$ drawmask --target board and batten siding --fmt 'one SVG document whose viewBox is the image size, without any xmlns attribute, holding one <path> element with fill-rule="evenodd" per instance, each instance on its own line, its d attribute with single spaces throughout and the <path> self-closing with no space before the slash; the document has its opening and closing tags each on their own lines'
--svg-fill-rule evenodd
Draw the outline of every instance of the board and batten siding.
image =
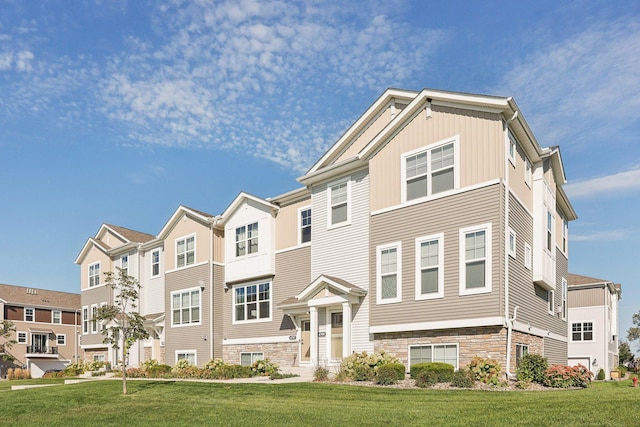
<svg viewBox="0 0 640 427">
<path fill-rule="evenodd" d="M 502 129 L 502 119 L 499 114 L 466 110 L 434 105 L 432 118 L 426 119 L 423 110 L 419 111 L 394 138 L 369 161 L 371 180 L 371 212 L 401 204 L 402 171 L 401 167 L 403 154 L 459 135 L 460 152 L 460 184 L 461 188 L 500 178 L 503 174 L 504 148 L 504 133 Z"/>
<path fill-rule="evenodd" d="M 371 220 L 370 265 L 371 288 L 369 292 L 371 304 L 371 326 L 377 326 L 423 322 L 431 322 L 501 316 L 503 314 L 501 274 L 501 221 L 500 216 L 501 186 L 497 184 L 476 190 L 446 197 L 372 216 Z M 459 229 L 487 223 L 492 223 L 492 292 L 483 294 L 459 296 L 460 249 L 459 238 Z M 415 301 L 415 277 L 416 273 L 415 248 L 415 238 L 444 233 L 444 298 Z M 400 241 L 402 245 L 402 302 L 376 305 L 376 247 L 382 245 Z"/>
<path fill-rule="evenodd" d="M 603 285 L 600 287 L 587 288 L 577 289 L 570 286 L 568 289 L 568 307 L 571 308 L 590 307 L 597 306 L 605 306 L 605 298 Z"/>
<path fill-rule="evenodd" d="M 140 294 L 140 300 L 139 307 L 143 315 L 163 312 L 165 307 L 164 300 L 165 296 L 164 287 L 164 260 L 163 247 L 159 246 L 148 250 L 144 252 L 141 258 L 140 285 L 141 285 Z M 153 253 L 159 251 L 159 275 L 152 276 L 152 263 Z"/>
<path fill-rule="evenodd" d="M 176 362 L 175 357 L 175 350 L 197 350 L 197 365 L 202 365 L 211 359 L 209 339 L 211 340 L 209 322 L 211 321 L 209 303 L 211 289 L 206 286 L 209 282 L 209 264 L 203 264 L 192 267 L 185 268 L 166 274 L 165 281 L 165 354 L 166 363 L 173 366 Z M 200 325 L 172 326 L 172 303 L 171 292 L 185 290 L 200 287 L 201 280 L 205 285 L 205 290 L 201 292 Z"/>
<path fill-rule="evenodd" d="M 358 307 L 353 306 L 352 339 L 352 350 L 357 352 L 364 351 L 373 352 L 373 342 L 369 337 L 369 304 L 368 299 L 372 297 L 369 285 L 369 177 L 367 169 L 354 172 L 350 175 L 351 185 L 351 224 L 329 229 L 327 225 L 328 212 L 327 191 L 327 184 L 322 184 L 312 187 L 312 202 L 313 224 L 311 252 L 311 281 L 323 274 L 343 279 L 369 292 Z M 320 358 L 325 354 L 322 345 L 324 340 L 319 340 Z M 319 314 L 325 311 L 319 309 Z"/>
</svg>

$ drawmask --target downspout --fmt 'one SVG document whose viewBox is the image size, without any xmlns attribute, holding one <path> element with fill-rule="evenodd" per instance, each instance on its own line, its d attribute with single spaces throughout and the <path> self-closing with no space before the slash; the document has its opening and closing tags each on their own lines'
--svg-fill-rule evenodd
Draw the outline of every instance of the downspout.
<svg viewBox="0 0 640 427">
<path fill-rule="evenodd" d="M 515 305 L 512 318 L 508 319 L 507 324 L 508 329 L 507 338 L 507 364 L 506 375 L 508 380 L 512 375 L 510 371 L 511 354 L 510 349 L 511 349 L 512 335 L 513 326 L 517 316 L 517 312 L 520 307 Z"/>
<path fill-rule="evenodd" d="M 213 257 L 213 228 L 216 221 L 210 221 L 209 228 L 210 231 L 209 236 L 209 306 L 210 304 L 209 313 L 209 338 L 210 356 L 209 360 L 214 359 L 214 324 L 213 301 L 214 296 L 213 283 L 214 268 Z"/>
<path fill-rule="evenodd" d="M 505 238 L 503 250 L 504 250 L 504 274 L 505 278 L 504 317 L 507 322 L 507 337 L 506 360 L 506 374 L 508 379 L 511 375 L 510 369 L 511 357 L 511 347 L 513 323 L 516 317 L 517 307 L 514 310 L 514 317 L 509 321 L 509 230 L 509 213 L 510 209 L 509 196 L 509 160 L 506 158 L 509 146 L 509 123 L 516 119 L 519 111 L 515 111 L 512 117 L 504 123 L 505 141 L 503 150 L 504 162 L 504 186 L 505 208 L 504 239 Z"/>
</svg>

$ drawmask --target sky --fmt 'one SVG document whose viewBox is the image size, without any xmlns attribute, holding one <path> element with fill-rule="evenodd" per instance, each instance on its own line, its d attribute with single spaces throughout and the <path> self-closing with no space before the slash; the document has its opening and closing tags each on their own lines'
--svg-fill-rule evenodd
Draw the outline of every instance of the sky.
<svg viewBox="0 0 640 427">
<path fill-rule="evenodd" d="M 640 246 L 640 2 L 616 1 L 420 1 L 247 1 L 0 0 L 0 283 L 79 293 L 79 267 L 73 263 L 88 238 L 95 235 L 102 223 L 109 223 L 156 235 L 180 204 L 213 214 L 220 214 L 241 190 L 266 198 L 299 188 L 297 180 L 388 87 L 417 90 L 424 88 L 514 97 L 542 147 L 560 145 L 568 182 L 565 188 L 580 219 L 570 224 L 570 272 L 621 283 L 620 334 L 623 338 L 640 306 L 640 289 L 636 272 Z"/>
</svg>

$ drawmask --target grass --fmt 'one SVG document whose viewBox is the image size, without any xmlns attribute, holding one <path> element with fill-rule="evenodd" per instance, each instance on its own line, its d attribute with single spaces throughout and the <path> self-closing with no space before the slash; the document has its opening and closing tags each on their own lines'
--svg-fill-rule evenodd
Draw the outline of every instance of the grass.
<svg viewBox="0 0 640 427">
<path fill-rule="evenodd" d="M 635 407 L 640 401 L 640 388 L 631 388 L 631 381 L 596 383 L 588 389 L 567 391 L 519 392 L 377 388 L 316 383 L 270 384 L 206 383 L 149 380 L 151 381 L 128 381 L 129 395 L 121 396 L 121 383 L 117 381 L 97 381 L 71 385 L 2 392 L 0 396 L 0 426 L 22 425 L 73 426 L 99 425 L 104 426 L 125 424 L 138 426 L 151 425 L 256 425 L 300 426 L 325 425 L 386 425 L 470 425 L 603 426 L 640 425 L 639 411 L 619 411 L 621 402 L 627 407 Z"/>
</svg>

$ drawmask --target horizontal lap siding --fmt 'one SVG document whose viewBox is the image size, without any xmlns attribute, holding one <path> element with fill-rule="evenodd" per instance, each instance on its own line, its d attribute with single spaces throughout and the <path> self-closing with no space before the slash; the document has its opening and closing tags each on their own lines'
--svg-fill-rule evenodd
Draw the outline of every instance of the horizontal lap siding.
<svg viewBox="0 0 640 427">
<path fill-rule="evenodd" d="M 549 365 L 554 364 L 559 364 L 566 365 L 568 360 L 568 350 L 567 343 L 565 342 L 545 337 L 544 340 L 544 356 L 547 358 Z"/>
<path fill-rule="evenodd" d="M 224 329 L 224 316 L 225 312 L 224 305 L 225 296 L 224 285 L 224 266 L 216 265 L 212 265 L 213 277 L 213 290 L 212 294 L 213 298 L 213 358 L 222 358 L 222 345 Z"/>
<path fill-rule="evenodd" d="M 447 320 L 455 320 L 498 316 L 502 315 L 501 296 L 502 292 L 501 277 L 501 232 L 500 228 L 501 197 L 499 184 L 488 187 L 420 204 L 373 216 L 371 220 L 370 270 L 371 284 L 370 296 L 371 322 L 372 326 Z M 486 223 L 492 223 L 492 292 L 487 294 L 459 296 L 459 229 Z M 415 238 L 444 232 L 444 298 L 431 300 L 415 301 Z M 402 241 L 402 303 L 377 305 L 375 300 L 376 290 L 376 246 L 398 241 Z"/>
</svg>

